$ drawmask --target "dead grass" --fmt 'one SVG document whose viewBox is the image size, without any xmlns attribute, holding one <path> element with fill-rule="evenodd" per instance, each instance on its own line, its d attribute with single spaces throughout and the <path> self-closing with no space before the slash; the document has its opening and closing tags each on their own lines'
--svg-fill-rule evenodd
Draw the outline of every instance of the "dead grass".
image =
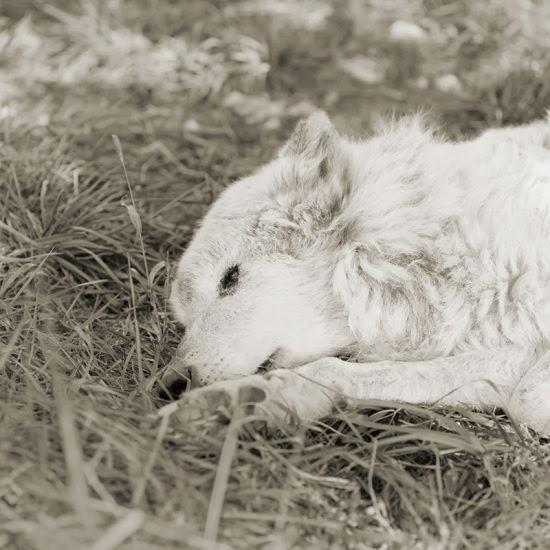
<svg viewBox="0 0 550 550">
<path fill-rule="evenodd" d="M 549 442 L 516 433 L 503 415 L 432 411 L 370 403 L 364 412 L 338 416 L 295 433 L 270 433 L 238 418 L 212 432 L 199 423 L 182 426 L 158 418 L 151 388 L 179 338 L 166 306 L 170 265 L 188 241 L 194 223 L 223 186 L 268 159 L 298 117 L 315 106 L 328 109 L 342 127 L 356 133 L 381 114 L 425 107 L 451 137 L 474 133 L 490 125 L 524 122 L 541 115 L 550 103 L 546 55 L 548 8 L 535 2 L 416 1 L 412 2 L 228 2 L 193 0 L 184 4 L 153 0 L 73 2 L 2 1 L 0 25 L 0 328 L 0 548 L 164 549 L 169 548 L 547 548 L 550 540 Z M 426 43 L 406 47 L 390 42 L 387 28 L 397 18 L 415 21 L 429 34 Z M 439 75 L 456 74 L 461 87 L 445 91 L 436 85 Z"/>
</svg>

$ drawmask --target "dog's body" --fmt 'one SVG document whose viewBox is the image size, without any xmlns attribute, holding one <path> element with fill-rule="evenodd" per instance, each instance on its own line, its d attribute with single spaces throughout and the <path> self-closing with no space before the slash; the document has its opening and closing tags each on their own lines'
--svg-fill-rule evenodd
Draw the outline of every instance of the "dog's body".
<svg viewBox="0 0 550 550">
<path fill-rule="evenodd" d="M 329 413 L 336 398 L 370 399 L 448 405 L 463 404 L 475 407 L 502 406 L 531 428 L 550 433 L 550 138 L 550 123 L 540 122 L 524 127 L 488 131 L 473 141 L 450 144 L 435 137 L 417 117 L 393 123 L 365 142 L 355 142 L 340 136 L 323 113 L 313 115 L 300 125 L 276 159 L 252 176 L 230 186 L 214 204 L 181 261 L 171 299 L 176 316 L 188 329 L 165 381 L 169 384 L 190 367 L 195 384 L 216 384 L 189 393 L 189 400 L 222 391 L 236 396 L 243 388 L 258 387 L 268 409 L 282 404 L 307 420 Z M 263 376 L 254 373 L 270 358 L 279 368 Z M 334 357 L 346 353 L 359 362 L 346 362 Z"/>
</svg>

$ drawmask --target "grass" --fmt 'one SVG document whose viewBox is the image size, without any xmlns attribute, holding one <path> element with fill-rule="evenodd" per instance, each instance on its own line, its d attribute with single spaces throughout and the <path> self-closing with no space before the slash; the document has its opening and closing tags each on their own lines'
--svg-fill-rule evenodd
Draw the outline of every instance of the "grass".
<svg viewBox="0 0 550 550">
<path fill-rule="evenodd" d="M 154 414 L 159 404 L 151 391 L 180 336 L 167 308 L 170 268 L 190 238 L 195 223 L 222 188 L 271 157 L 297 119 L 316 106 L 328 110 L 341 128 L 352 133 L 364 132 L 379 115 L 424 108 L 450 137 L 470 136 L 490 126 L 524 122 L 543 115 L 550 104 L 547 25 L 550 12 L 544 3 L 459 0 L 254 2 L 124 0 L 43 3 L 38 0 L 2 0 L 0 8 L 0 549 L 312 548 L 547 548 L 550 543 L 549 441 L 516 432 L 504 416 L 369 403 L 364 411 L 338 415 L 293 433 L 269 433 L 238 418 L 212 432 L 200 422 L 182 426 Z M 390 41 L 388 28 L 396 18 L 416 22 L 428 33 L 425 43 L 404 45 Z M 438 86 L 439 76 L 457 75 L 460 86 Z"/>
</svg>

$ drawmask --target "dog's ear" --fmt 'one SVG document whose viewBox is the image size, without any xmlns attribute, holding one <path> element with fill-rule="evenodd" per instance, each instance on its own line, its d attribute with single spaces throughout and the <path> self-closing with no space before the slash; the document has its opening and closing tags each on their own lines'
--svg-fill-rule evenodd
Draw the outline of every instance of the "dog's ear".
<svg viewBox="0 0 550 550">
<path fill-rule="evenodd" d="M 303 160 L 324 162 L 335 153 L 339 138 L 338 132 L 324 111 L 317 111 L 299 122 L 290 138 L 280 151 L 280 156 L 295 157 L 302 158 Z"/>
<path fill-rule="evenodd" d="M 279 179 L 274 190 L 274 197 L 287 219 L 307 233 L 314 234 L 321 230 L 330 228 L 340 212 L 345 208 L 350 194 L 350 172 L 344 149 L 344 140 L 324 112 L 318 111 L 299 123 L 288 141 L 281 151 L 280 156 L 289 160 L 286 171 Z"/>
</svg>

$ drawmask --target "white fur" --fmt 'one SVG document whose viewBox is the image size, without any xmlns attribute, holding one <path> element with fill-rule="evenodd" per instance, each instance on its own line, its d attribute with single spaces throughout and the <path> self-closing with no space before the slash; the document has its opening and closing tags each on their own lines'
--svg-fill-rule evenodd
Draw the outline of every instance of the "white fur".
<svg viewBox="0 0 550 550">
<path fill-rule="evenodd" d="M 487 131 L 472 141 L 451 144 L 437 137 L 418 116 L 390 123 L 366 141 L 352 141 L 339 135 L 325 115 L 319 112 L 301 123 L 278 157 L 254 175 L 229 186 L 212 207 L 181 260 L 171 298 L 174 313 L 187 329 L 170 370 L 180 372 L 192 366 L 194 381 L 202 385 L 245 376 L 234 386 L 255 384 L 308 420 L 331 411 L 333 393 L 356 399 L 383 399 L 417 403 L 465 404 L 476 407 L 503 406 L 523 422 L 540 431 L 550 432 L 550 269 L 550 123 L 540 122 L 523 127 Z M 234 293 L 220 298 L 219 285 L 225 270 L 239 264 L 240 278 Z M 247 378 L 271 355 L 280 368 L 263 378 Z M 344 362 L 332 356 L 350 353 L 357 362 Z"/>
</svg>

